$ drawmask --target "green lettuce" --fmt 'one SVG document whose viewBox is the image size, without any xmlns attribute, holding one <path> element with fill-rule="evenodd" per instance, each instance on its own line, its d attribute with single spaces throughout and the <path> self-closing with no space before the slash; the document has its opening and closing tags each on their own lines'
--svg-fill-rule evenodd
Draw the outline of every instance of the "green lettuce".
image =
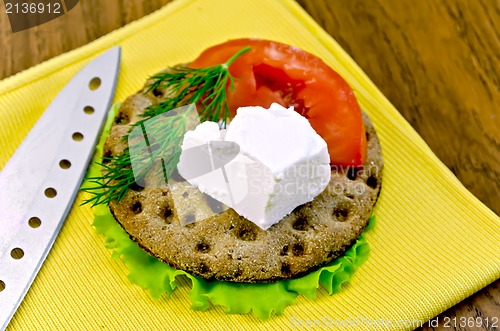
<svg viewBox="0 0 500 331">
<path fill-rule="evenodd" d="M 296 298 L 299 294 L 315 300 L 317 290 L 321 284 L 331 295 L 342 290 L 342 285 L 349 281 L 356 270 L 367 260 L 370 249 L 366 239 L 366 232 L 375 224 L 375 216 L 371 216 L 369 226 L 350 249 L 343 256 L 324 266 L 302 277 L 269 283 L 256 284 L 221 281 L 208 281 L 204 279 L 173 268 L 148 254 L 139 247 L 117 223 L 106 205 L 99 205 L 94 207 L 94 220 L 93 225 L 97 233 L 104 236 L 106 247 L 113 251 L 112 257 L 116 259 L 120 258 L 127 266 L 129 270 L 128 279 L 133 283 L 149 291 L 154 298 L 158 298 L 165 293 L 169 297 L 179 284 L 179 277 L 188 277 L 191 281 L 191 289 L 189 294 L 192 305 L 190 309 L 203 311 L 209 309 L 211 304 L 225 307 L 225 312 L 231 314 L 245 314 L 251 312 L 260 319 L 269 319 L 273 313 L 277 315 L 283 314 L 284 310 L 287 306 L 295 303 Z M 97 148 L 95 160 L 101 159 L 103 145 L 118 106 L 117 104 L 110 113 L 103 136 Z M 101 170 L 99 165 L 92 163 L 87 178 L 99 175 Z M 83 186 L 91 185 L 87 180 Z"/>
</svg>

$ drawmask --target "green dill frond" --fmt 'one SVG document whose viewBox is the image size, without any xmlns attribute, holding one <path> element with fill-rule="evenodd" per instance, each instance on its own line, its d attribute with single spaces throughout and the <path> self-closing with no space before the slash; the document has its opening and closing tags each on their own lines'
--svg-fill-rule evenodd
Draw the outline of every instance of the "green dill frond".
<svg viewBox="0 0 500 331">
<path fill-rule="evenodd" d="M 101 204 L 108 204 L 112 201 L 121 201 L 132 185 L 143 179 L 153 166 L 152 160 L 161 160 L 163 175 L 166 179 L 176 168 L 180 155 L 182 140 L 187 128 L 187 115 L 194 107 L 189 109 L 185 114 L 170 116 L 155 123 L 153 118 L 185 105 L 197 105 L 202 107 L 199 116 L 201 122 L 208 121 L 220 122 L 224 128 L 231 115 L 227 103 L 227 89 L 234 89 L 234 79 L 229 71 L 229 66 L 239 57 L 250 50 L 248 46 L 235 53 L 226 63 L 204 68 L 191 68 L 184 66 L 174 66 L 168 71 L 151 76 L 153 82 L 146 88 L 145 93 L 159 89 L 164 89 L 169 92 L 168 98 L 146 108 L 141 119 L 133 125 L 129 133 L 139 126 L 144 130 L 144 125 L 148 122 L 148 135 L 152 137 L 162 137 L 152 142 L 144 140 L 139 141 L 137 148 L 147 148 L 151 151 L 150 155 L 131 155 L 130 146 L 121 154 L 104 160 L 99 164 L 103 169 L 103 175 L 87 179 L 93 186 L 81 189 L 93 195 L 82 204 L 89 203 L 93 206 Z"/>
</svg>

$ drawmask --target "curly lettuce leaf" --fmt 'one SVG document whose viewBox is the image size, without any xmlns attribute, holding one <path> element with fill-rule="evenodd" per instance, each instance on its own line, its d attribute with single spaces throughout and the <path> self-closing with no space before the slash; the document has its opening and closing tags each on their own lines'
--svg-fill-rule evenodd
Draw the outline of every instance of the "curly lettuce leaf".
<svg viewBox="0 0 500 331">
<path fill-rule="evenodd" d="M 149 255 L 138 246 L 117 223 L 109 211 L 107 206 L 100 205 L 95 208 L 95 218 L 93 224 L 97 233 L 104 235 L 106 247 L 113 250 L 113 258 L 120 258 L 128 266 L 129 272 L 128 279 L 133 283 L 149 291 L 154 298 L 158 298 L 165 292 L 169 297 L 178 285 L 177 275 L 187 276 L 191 281 L 191 290 L 189 295 L 192 303 L 191 309 L 203 311 L 210 308 L 210 304 L 224 306 L 226 313 L 235 314 L 245 314 L 251 312 L 260 319 L 268 319 L 273 313 L 280 316 L 288 305 L 294 304 L 296 296 L 301 294 L 311 299 L 315 299 L 317 290 L 320 284 L 331 294 L 341 291 L 343 284 L 349 281 L 354 273 L 367 259 L 370 251 L 364 232 L 356 242 L 345 254 L 328 265 L 299 278 L 259 284 L 237 283 L 222 281 L 208 281 L 202 278 L 191 275 L 181 270 L 177 270 Z M 372 216 L 370 223 L 374 221 Z"/>
<path fill-rule="evenodd" d="M 94 224 L 95 232 L 104 236 L 106 247 L 113 251 L 112 257 L 116 259 L 120 258 L 127 266 L 129 270 L 128 279 L 133 283 L 148 291 L 155 298 L 159 298 L 164 292 L 169 296 L 179 286 L 177 276 L 186 277 L 191 280 L 191 289 L 189 295 L 192 304 L 190 309 L 202 311 L 208 310 L 211 304 L 225 307 L 225 312 L 231 314 L 245 314 L 251 312 L 260 319 L 269 319 L 272 314 L 281 315 L 287 306 L 295 303 L 296 297 L 300 294 L 312 299 L 316 298 L 317 290 L 321 284 L 327 291 L 331 295 L 342 290 L 342 285 L 349 281 L 356 270 L 367 260 L 370 250 L 369 246 L 366 240 L 366 232 L 375 224 L 375 216 L 371 216 L 368 228 L 344 255 L 329 264 L 314 271 L 303 277 L 269 283 L 254 284 L 219 281 L 208 281 L 204 279 L 173 268 L 148 254 L 139 247 L 118 224 L 114 219 L 107 206 L 99 205 L 94 208 Z M 119 105 L 115 105 L 111 112 L 96 151 L 95 159 L 100 160 L 105 139 Z M 98 175 L 101 170 L 99 165 L 92 163 L 86 178 Z M 87 180 L 83 186 L 91 185 Z"/>
</svg>

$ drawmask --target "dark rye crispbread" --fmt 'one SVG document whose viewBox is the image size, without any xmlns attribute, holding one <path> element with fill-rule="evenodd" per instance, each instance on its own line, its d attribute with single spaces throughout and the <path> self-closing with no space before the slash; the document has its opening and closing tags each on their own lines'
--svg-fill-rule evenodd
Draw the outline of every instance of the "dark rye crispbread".
<svg viewBox="0 0 500 331">
<path fill-rule="evenodd" d="M 134 241 L 147 252 L 173 267 L 204 278 L 238 282 L 267 282 L 301 276 L 343 255 L 365 229 L 381 188 L 382 170 L 383 165 L 380 144 L 373 126 L 368 116 L 363 114 L 368 142 L 367 162 L 361 169 L 333 167 L 331 180 L 327 189 L 310 202 L 300 206 L 268 230 L 263 230 L 231 209 L 226 210 L 215 216 L 186 225 L 178 219 L 176 208 L 182 208 L 183 214 L 194 219 L 208 215 L 218 208 L 201 191 L 182 192 L 182 184 L 175 188 L 176 194 L 190 195 L 185 205 L 179 205 L 177 198 L 173 209 L 172 192 L 166 188 L 148 188 L 132 187 L 120 203 L 112 202 L 109 206 L 114 217 Z M 161 90 L 147 93 L 143 90 L 127 98 L 122 104 L 104 148 L 104 156 L 111 156 L 122 153 L 126 146 L 122 139 L 145 108 L 165 97 Z"/>
</svg>

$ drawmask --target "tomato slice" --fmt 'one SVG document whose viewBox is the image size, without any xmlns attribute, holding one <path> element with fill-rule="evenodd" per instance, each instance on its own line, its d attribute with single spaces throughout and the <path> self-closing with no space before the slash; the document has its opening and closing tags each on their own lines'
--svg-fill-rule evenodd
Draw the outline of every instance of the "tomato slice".
<svg viewBox="0 0 500 331">
<path fill-rule="evenodd" d="M 272 41 L 257 39 L 236 39 L 208 48 L 190 65 L 195 68 L 201 68 L 223 63 L 245 46 L 250 46 L 251 50 L 238 58 L 228 69 L 235 79 L 235 89 L 227 92 L 229 109 L 234 117 L 237 108 L 243 106 L 260 106 L 268 108 L 274 101 L 286 107 L 293 106 L 295 110 L 308 119 L 311 125 L 327 143 L 331 163 L 336 165 L 357 166 L 363 165 L 366 159 L 366 139 L 361 110 L 352 90 L 342 77 L 317 57 L 295 47 Z"/>
</svg>

